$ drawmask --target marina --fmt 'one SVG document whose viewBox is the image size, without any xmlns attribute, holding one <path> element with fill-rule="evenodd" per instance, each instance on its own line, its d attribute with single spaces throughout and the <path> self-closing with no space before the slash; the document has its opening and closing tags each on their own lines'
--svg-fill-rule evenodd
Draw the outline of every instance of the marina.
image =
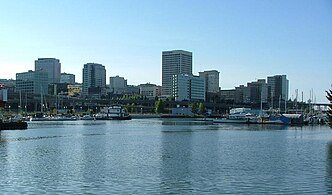
<svg viewBox="0 0 332 195">
<path fill-rule="evenodd" d="M 327 125 L 304 126 L 244 124 L 215 124 L 191 119 L 152 118 L 122 121 L 114 120 L 41 121 L 29 121 L 29 129 L 24 131 L 0 131 L 0 181 L 7 181 L 0 184 L 3 193 L 8 194 L 22 193 L 33 194 L 47 193 L 56 194 L 62 193 L 77 194 L 83 193 L 96 194 L 115 194 L 119 193 L 132 194 L 142 194 L 146 193 L 157 194 L 203 194 L 207 193 L 220 194 L 272 194 L 276 193 L 287 194 L 327 194 L 332 193 L 332 132 Z"/>
</svg>

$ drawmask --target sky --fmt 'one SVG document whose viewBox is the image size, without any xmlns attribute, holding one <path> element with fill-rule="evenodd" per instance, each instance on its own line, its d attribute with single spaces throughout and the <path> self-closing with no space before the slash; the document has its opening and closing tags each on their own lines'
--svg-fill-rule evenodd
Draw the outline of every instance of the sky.
<svg viewBox="0 0 332 195">
<path fill-rule="evenodd" d="M 332 0 L 217 0 L 117 0 L 59 0 L 55 1 L 35 0 L 0 0 L 0 79 L 15 79 L 15 73 L 34 70 L 34 61 L 39 58 L 58 58 L 62 64 L 61 72 L 76 74 L 76 81 L 81 82 L 83 64 L 90 62 L 101 63 L 106 67 L 107 83 L 109 83 L 109 77 L 119 75 L 128 80 L 128 84 L 136 85 L 148 82 L 161 85 L 161 51 L 181 49 L 193 52 L 193 74 L 206 70 L 218 70 L 220 74 L 220 89 L 231 89 L 236 86 L 274 75 L 286 74 L 290 84 L 289 97 L 294 99 L 298 89 L 300 101 L 302 91 L 304 101 L 308 100 L 310 92 L 313 89 L 316 102 L 326 103 L 325 91 L 332 88 Z"/>
</svg>

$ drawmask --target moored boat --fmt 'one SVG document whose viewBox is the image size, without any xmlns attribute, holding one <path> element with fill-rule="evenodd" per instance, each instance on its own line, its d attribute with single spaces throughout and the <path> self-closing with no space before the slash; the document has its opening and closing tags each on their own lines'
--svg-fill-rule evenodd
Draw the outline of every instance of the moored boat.
<svg viewBox="0 0 332 195">
<path fill-rule="evenodd" d="M 115 106 L 105 107 L 101 109 L 100 113 L 96 114 L 95 119 L 98 120 L 131 120 L 131 116 L 122 108 L 124 107 L 118 106 L 117 105 Z"/>
</svg>

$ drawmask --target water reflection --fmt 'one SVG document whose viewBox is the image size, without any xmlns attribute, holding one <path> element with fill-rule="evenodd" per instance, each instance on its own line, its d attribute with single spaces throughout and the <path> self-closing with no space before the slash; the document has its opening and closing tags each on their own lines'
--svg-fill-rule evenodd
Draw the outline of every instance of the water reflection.
<svg viewBox="0 0 332 195">
<path fill-rule="evenodd" d="M 191 170 L 190 166 L 192 162 L 192 131 L 191 126 L 172 126 L 162 125 L 162 139 L 161 164 L 160 177 L 161 181 L 160 186 L 161 194 L 178 193 L 187 193 L 192 191 L 192 184 L 190 179 L 192 170 Z"/>
<path fill-rule="evenodd" d="M 328 142 L 330 143 L 327 143 L 327 152 L 326 169 L 326 179 L 325 184 L 326 182 L 327 191 L 328 193 L 332 193 L 332 142 Z"/>
</svg>

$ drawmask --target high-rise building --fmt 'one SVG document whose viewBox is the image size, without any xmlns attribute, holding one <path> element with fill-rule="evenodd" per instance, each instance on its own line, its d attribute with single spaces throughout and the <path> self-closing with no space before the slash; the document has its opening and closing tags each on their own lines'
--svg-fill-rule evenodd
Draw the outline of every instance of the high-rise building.
<svg viewBox="0 0 332 195">
<path fill-rule="evenodd" d="M 162 54 L 162 95 L 172 95 L 172 79 L 173 75 L 183 74 L 192 75 L 192 52 L 190 52 L 182 50 L 175 50 L 171 51 L 163 51 Z"/>
<path fill-rule="evenodd" d="M 247 87 L 244 88 L 243 95 L 244 103 L 258 104 L 261 103 L 267 103 L 267 97 L 268 87 L 265 79 L 258 79 L 257 81 L 253 82 L 247 83 Z"/>
<path fill-rule="evenodd" d="M 16 73 L 16 90 L 17 92 L 21 92 L 29 94 L 36 94 L 47 95 L 48 93 L 48 74 L 47 72 L 35 71 L 29 70 L 28 72 L 18 73 Z"/>
<path fill-rule="evenodd" d="M 65 73 L 61 73 L 60 82 L 60 83 L 75 84 L 75 75 L 73 74 Z"/>
<path fill-rule="evenodd" d="M 122 77 L 117 76 L 113 77 L 110 77 L 110 92 L 114 94 L 122 94 L 127 86 L 127 80 Z"/>
<path fill-rule="evenodd" d="M 205 80 L 202 78 L 198 76 L 189 75 L 185 74 L 179 74 L 177 75 L 173 75 L 172 84 L 172 95 L 175 99 L 177 101 L 181 101 L 185 100 L 190 101 L 205 101 Z"/>
<path fill-rule="evenodd" d="M 283 101 L 288 100 L 289 84 L 289 81 L 287 80 L 286 75 L 274 75 L 276 76 L 271 76 L 267 77 L 268 91 L 268 96 L 269 102 L 271 102 L 273 106 L 273 101 L 274 102 Z"/>
<path fill-rule="evenodd" d="M 93 63 L 86 63 L 88 64 L 84 64 L 83 72 L 82 95 L 84 97 L 99 98 L 104 95 L 106 95 L 106 71 L 105 67 L 101 64 Z"/>
<path fill-rule="evenodd" d="M 206 91 L 208 93 L 218 93 L 219 91 L 219 72 L 216 70 L 211 70 L 209 71 L 199 72 L 199 76 L 204 79 L 205 79 Z"/>
<path fill-rule="evenodd" d="M 48 74 L 48 84 L 53 83 L 58 83 L 60 82 L 61 64 L 59 60 L 54 58 L 38 58 L 38 60 L 35 60 L 35 71 L 38 72 L 47 72 Z"/>
</svg>

